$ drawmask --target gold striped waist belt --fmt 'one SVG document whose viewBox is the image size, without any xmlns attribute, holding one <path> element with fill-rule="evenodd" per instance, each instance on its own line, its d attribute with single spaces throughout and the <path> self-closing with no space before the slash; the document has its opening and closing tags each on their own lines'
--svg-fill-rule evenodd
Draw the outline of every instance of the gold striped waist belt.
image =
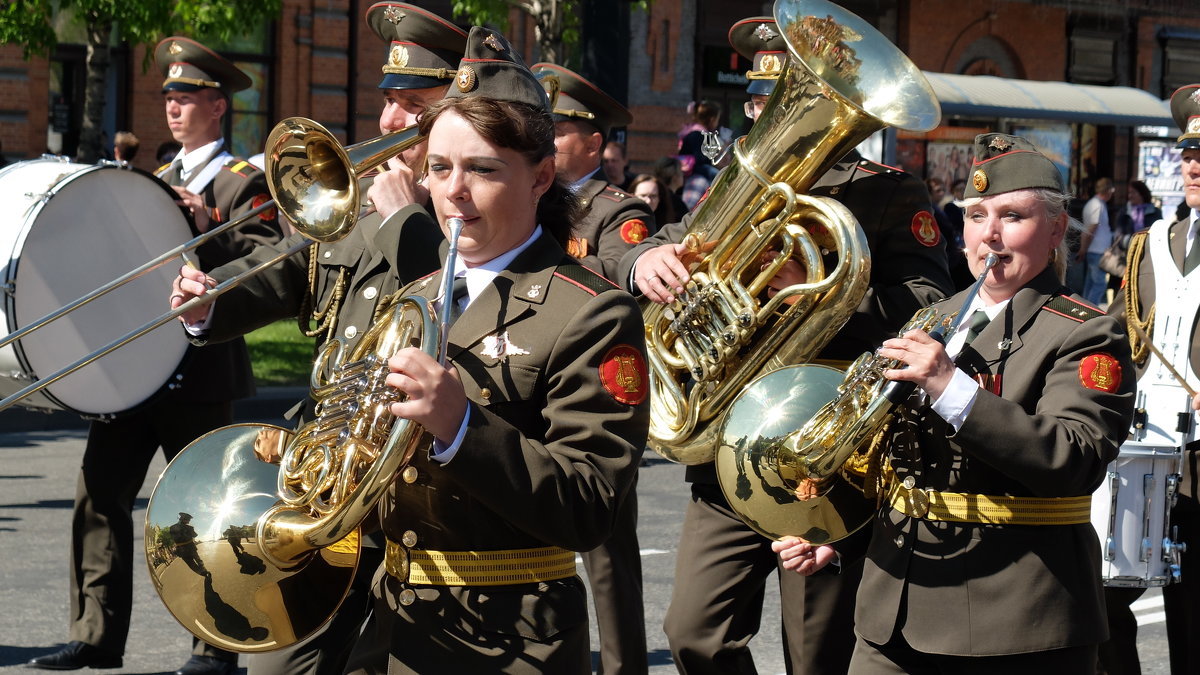
<svg viewBox="0 0 1200 675">
<path fill-rule="evenodd" d="M 576 553 L 554 546 L 528 549 L 481 551 L 440 551 L 410 548 L 389 539 L 386 544 L 385 568 L 388 573 L 400 580 L 416 585 L 459 586 L 496 586 L 550 581 L 576 576 Z"/>
<path fill-rule="evenodd" d="M 1002 525 L 1064 525 L 1088 523 L 1091 517 L 1091 495 L 1060 498 L 1039 498 L 943 492 L 905 486 L 893 478 L 889 499 L 892 508 L 908 516 L 927 520 Z"/>
</svg>

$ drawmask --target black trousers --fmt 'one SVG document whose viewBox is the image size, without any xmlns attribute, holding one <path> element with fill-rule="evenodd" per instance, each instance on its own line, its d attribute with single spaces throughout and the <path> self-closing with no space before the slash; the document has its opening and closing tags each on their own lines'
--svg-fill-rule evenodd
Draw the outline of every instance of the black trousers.
<svg viewBox="0 0 1200 675">
<path fill-rule="evenodd" d="M 117 654 L 125 653 L 132 607 L 133 569 L 145 569 L 144 553 L 133 551 L 133 506 L 154 455 L 160 447 L 169 461 L 194 439 L 233 420 L 231 402 L 185 403 L 163 398 L 141 411 L 107 422 L 91 423 L 77 486 L 72 523 L 69 637 Z M 194 639 L 193 653 L 235 662 L 237 655 Z"/>
</svg>

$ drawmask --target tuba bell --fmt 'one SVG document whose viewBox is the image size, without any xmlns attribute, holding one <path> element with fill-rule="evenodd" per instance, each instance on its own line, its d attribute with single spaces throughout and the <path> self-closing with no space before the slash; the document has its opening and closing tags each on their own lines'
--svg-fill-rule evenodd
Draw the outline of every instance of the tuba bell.
<svg viewBox="0 0 1200 675">
<path fill-rule="evenodd" d="M 886 126 L 922 131 L 937 127 L 941 109 L 922 73 L 899 50 L 862 19 L 824 0 L 777 0 L 774 15 L 790 52 L 771 97 L 747 136 L 734 145 L 732 164 L 720 173 L 697 210 L 682 243 L 697 257 L 685 295 L 668 307 L 646 302 L 643 307 L 651 381 L 650 447 L 669 460 L 697 465 L 714 460 L 723 419 L 735 399 L 754 378 L 788 365 L 812 361 L 854 311 L 866 292 L 871 271 L 866 239 L 853 215 L 837 201 L 803 194 L 838 160 L 874 132 Z M 769 300 L 763 295 L 768 283 L 789 259 L 798 261 L 807 271 L 806 282 L 786 287 Z M 762 254 L 774 250 L 781 254 L 763 269 Z"/>
</svg>

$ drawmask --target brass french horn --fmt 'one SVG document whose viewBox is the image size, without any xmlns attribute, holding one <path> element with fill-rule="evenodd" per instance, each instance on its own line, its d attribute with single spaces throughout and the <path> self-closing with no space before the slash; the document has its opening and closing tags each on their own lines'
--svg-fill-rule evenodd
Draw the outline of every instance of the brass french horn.
<svg viewBox="0 0 1200 675">
<path fill-rule="evenodd" d="M 647 302 L 643 307 L 651 381 L 650 447 L 666 458 L 690 465 L 713 461 L 725 414 L 750 381 L 784 366 L 813 360 L 850 316 L 867 290 L 871 264 L 865 238 L 852 213 L 832 199 L 803 195 L 838 160 L 875 131 L 889 125 L 912 130 L 934 129 L 940 118 L 939 105 L 923 75 L 899 50 L 862 19 L 824 0 L 778 0 L 773 13 L 790 52 L 773 93 L 747 137 L 734 147 L 732 164 L 718 175 L 682 241 L 699 256 L 686 295 L 668 307 Z M 765 299 L 765 286 L 789 259 L 800 262 L 808 279 Z M 773 250 L 781 254 L 763 269 L 763 253 Z"/>
<path fill-rule="evenodd" d="M 354 576 L 360 552 L 357 527 L 373 510 L 423 439 L 421 426 L 389 413 L 397 393 L 385 385 L 388 358 L 403 347 L 417 346 L 433 358 L 443 354 L 449 303 L 444 307 L 439 328 L 428 300 L 408 295 L 394 302 L 350 351 L 340 339 L 326 343 L 313 365 L 310 396 L 316 401 L 315 418 L 294 432 L 272 425 L 241 424 L 215 430 L 190 444 L 170 463 L 159 480 L 147 508 L 144 542 L 151 579 L 166 607 L 187 630 L 216 647 L 248 653 L 276 650 L 303 640 L 323 625 L 339 607 Z M 358 217 L 358 177 L 420 139 L 411 129 L 343 149 L 329 132 L 310 120 L 292 118 L 277 125 L 267 141 L 267 176 L 277 205 L 309 239 L 332 242 L 350 231 Z M 446 264 L 452 270 L 461 220 L 451 219 L 451 248 Z"/>
</svg>

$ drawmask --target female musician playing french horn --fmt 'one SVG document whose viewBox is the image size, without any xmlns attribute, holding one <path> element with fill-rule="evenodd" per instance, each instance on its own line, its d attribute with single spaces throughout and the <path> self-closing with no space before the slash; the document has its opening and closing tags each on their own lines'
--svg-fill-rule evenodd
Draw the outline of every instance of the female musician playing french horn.
<svg viewBox="0 0 1200 675">
<path fill-rule="evenodd" d="M 545 91 L 500 34 L 476 26 L 447 98 L 428 107 L 418 125 L 428 137 L 428 187 L 439 224 L 458 217 L 464 222 L 455 266 L 409 287 L 405 293 L 458 304 L 462 314 L 450 327 L 445 367 L 419 349 L 405 348 L 392 357 L 387 382 L 408 397 L 391 411 L 421 424 L 435 439 L 431 451 L 419 450 L 381 503 L 381 523 L 388 540 L 386 564 L 375 583 L 376 610 L 350 658 L 349 673 L 590 673 L 586 597 L 575 569 L 575 551 L 592 549 L 608 537 L 620 502 L 632 484 L 648 428 L 647 378 L 641 315 L 632 298 L 567 256 L 560 245 L 570 231 L 576 200 L 555 175 L 554 127 Z M 442 274 L 465 278 L 465 293 L 439 298 Z"/>
<path fill-rule="evenodd" d="M 899 360 L 905 367 L 884 372 L 885 378 L 913 382 L 920 388 L 894 424 L 882 469 L 889 484 L 874 522 L 855 616 L 858 639 L 850 672 L 1091 673 L 1098 643 L 1105 639 L 1097 536 L 1090 522 L 1090 498 L 1127 433 L 1133 412 L 1133 374 L 1126 334 L 1113 319 L 1075 297 L 1063 285 L 1068 197 L 1057 167 L 1023 138 L 999 134 L 978 135 L 971 183 L 964 201 L 966 254 L 973 273 L 979 274 L 989 253 L 999 257 L 945 345 L 919 330 L 884 342 L 879 355 Z M 794 539 L 775 544 L 788 568 L 808 572 L 828 555 Z M 971 289 L 938 305 L 944 314 L 964 305 Z"/>
</svg>

